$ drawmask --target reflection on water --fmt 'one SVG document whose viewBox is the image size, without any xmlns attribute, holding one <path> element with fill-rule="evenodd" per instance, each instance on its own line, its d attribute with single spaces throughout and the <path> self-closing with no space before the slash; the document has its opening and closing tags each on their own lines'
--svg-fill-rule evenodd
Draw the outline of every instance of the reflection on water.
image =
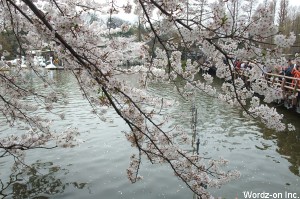
<svg viewBox="0 0 300 199">
<path fill-rule="evenodd" d="M 68 126 L 77 127 L 82 134 L 78 138 L 82 141 L 79 146 L 71 149 L 58 149 L 47 151 L 30 151 L 27 160 L 34 162 L 38 159 L 42 161 L 33 164 L 37 171 L 25 170 L 20 173 L 11 172 L 8 167 L 9 163 L 0 159 L 0 168 L 1 180 L 13 181 L 9 189 L 4 190 L 15 198 L 72 198 L 77 199 L 112 198 L 141 198 L 145 199 L 162 198 L 180 199 L 185 198 L 192 198 L 192 193 L 175 177 L 167 166 L 161 165 L 152 165 L 148 162 L 143 162 L 141 174 L 145 177 L 143 181 L 135 184 L 130 184 L 126 176 L 126 170 L 129 164 L 129 157 L 136 150 L 132 149 L 121 132 L 128 128 L 124 123 L 113 111 L 109 110 L 106 116 L 108 121 L 114 120 L 114 123 L 104 123 L 92 114 L 89 105 L 82 97 L 75 79 L 65 71 L 44 71 L 45 78 L 53 81 L 52 86 L 68 96 L 69 104 L 59 106 L 55 111 L 65 113 L 67 119 L 52 118 L 55 122 L 53 128 L 62 129 Z M 198 113 L 197 133 L 200 139 L 200 153 L 207 157 L 217 158 L 221 156 L 230 161 L 229 169 L 238 169 L 242 175 L 240 179 L 226 185 L 220 190 L 211 190 L 214 195 L 229 198 L 241 197 L 243 191 L 249 191 L 277 193 L 286 191 L 296 193 L 300 196 L 299 170 L 300 166 L 300 130 L 299 115 L 295 115 L 283 110 L 288 122 L 294 124 L 298 130 L 297 132 L 285 132 L 277 133 L 265 128 L 257 122 L 243 118 L 241 109 L 235 109 L 207 96 L 203 95 L 199 92 L 196 98 Z M 179 100 L 179 106 L 175 106 L 169 110 L 174 118 L 173 124 L 180 125 L 189 131 L 191 118 L 191 104 L 183 99 L 175 92 L 170 85 L 152 84 L 149 90 L 157 95 Z M 0 135 L 12 133 L 15 131 L 5 126 L 0 119 Z M 44 89 L 43 85 L 38 84 L 32 73 L 28 75 L 32 80 L 32 87 Z M 49 117 L 42 110 L 39 114 Z M 18 181 L 15 176 L 22 176 Z M 9 173 L 4 178 L 3 173 Z M 9 177 L 10 172 L 13 177 Z"/>
<path fill-rule="evenodd" d="M 286 122 L 288 123 L 292 123 L 296 127 L 296 131 L 295 132 L 291 132 L 285 131 L 287 132 L 276 133 L 267 129 L 263 131 L 263 135 L 264 139 L 268 140 L 272 140 L 275 142 L 273 143 L 277 145 L 276 151 L 280 154 L 282 158 L 286 159 L 291 165 L 288 166 L 289 170 L 294 174 L 299 177 L 300 177 L 300 116 L 298 113 L 292 112 L 288 110 L 284 107 L 279 107 L 277 108 L 279 112 L 279 113 L 284 114 Z"/>
<path fill-rule="evenodd" d="M 196 98 L 196 105 L 198 109 L 198 121 L 197 128 L 200 141 L 200 151 L 207 157 L 224 157 L 230 161 L 230 168 L 235 168 L 241 171 L 242 177 L 237 181 L 224 186 L 220 191 L 213 191 L 214 195 L 233 198 L 237 195 L 241 195 L 244 190 L 263 192 L 261 191 L 278 192 L 291 191 L 300 194 L 299 172 L 300 168 L 300 130 L 299 115 L 292 113 L 288 111 L 279 109 L 285 116 L 287 123 L 291 123 L 295 125 L 297 130 L 296 132 L 282 132 L 278 133 L 266 128 L 256 121 L 250 120 L 243 117 L 241 109 L 235 109 L 215 99 L 206 96 L 199 92 Z M 164 91 L 162 95 L 172 97 L 176 96 L 180 103 L 180 106 L 170 111 L 175 118 L 175 123 L 181 125 L 185 128 L 190 128 L 191 114 L 191 104 L 173 92 L 165 93 L 173 89 L 168 85 L 154 84 L 152 86 L 153 92 L 159 92 Z"/>
<path fill-rule="evenodd" d="M 58 177 L 65 176 L 69 174 L 68 170 L 59 166 L 55 165 L 51 162 L 41 162 L 39 161 L 29 166 L 19 165 L 14 168 L 7 179 L 9 181 L 0 180 L 2 185 L 2 189 L 0 195 L 4 198 L 27 199 L 45 199 L 49 198 L 53 195 L 63 193 L 67 187 L 71 186 L 77 189 L 82 189 L 86 188 L 87 183 L 69 182 L 65 182 Z"/>
<path fill-rule="evenodd" d="M 299 168 L 300 170 L 300 137 L 299 133 L 289 132 L 290 133 L 283 134 L 279 134 L 277 138 L 278 138 L 277 141 L 278 148 L 276 151 L 280 154 L 284 156 L 291 164 L 289 167 L 290 171 L 296 175 L 300 177 Z"/>
</svg>

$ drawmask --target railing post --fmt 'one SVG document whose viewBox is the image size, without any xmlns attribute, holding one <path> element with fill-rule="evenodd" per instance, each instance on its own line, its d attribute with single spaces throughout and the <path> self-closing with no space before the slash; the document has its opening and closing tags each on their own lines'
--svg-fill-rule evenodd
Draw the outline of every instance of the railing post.
<svg viewBox="0 0 300 199">
<path fill-rule="evenodd" d="M 273 86 L 275 82 L 275 76 L 273 76 L 272 85 Z"/>
<path fill-rule="evenodd" d="M 295 96 L 295 95 L 297 91 L 298 83 L 298 79 L 293 79 L 294 89 L 293 87 L 292 98 L 292 104 L 293 108 L 295 108 L 296 111 L 297 103 L 297 98 L 299 98 Z"/>
<path fill-rule="evenodd" d="M 284 78 L 282 79 L 281 88 L 284 92 L 285 90 L 285 88 L 286 78 Z"/>
<path fill-rule="evenodd" d="M 293 93 L 294 95 L 297 90 L 298 84 L 298 80 L 296 78 L 295 83 L 295 85 L 293 91 Z"/>
</svg>

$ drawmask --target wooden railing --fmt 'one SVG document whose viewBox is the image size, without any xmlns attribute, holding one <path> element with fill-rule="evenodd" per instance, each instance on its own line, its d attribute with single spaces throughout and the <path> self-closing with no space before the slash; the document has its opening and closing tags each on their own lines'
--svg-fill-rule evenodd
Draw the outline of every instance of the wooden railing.
<svg viewBox="0 0 300 199">
<path fill-rule="evenodd" d="M 273 85 L 276 85 L 281 86 L 282 90 L 286 90 L 293 91 L 293 93 L 297 91 L 300 92 L 300 78 L 291 77 L 277 74 L 269 73 L 265 73 L 265 77 L 268 82 Z"/>
<path fill-rule="evenodd" d="M 279 86 L 281 87 L 283 91 L 291 91 L 296 92 L 296 91 L 300 92 L 300 78 L 298 78 L 282 75 L 277 74 L 273 73 L 264 73 L 264 75 L 262 75 L 262 78 L 265 78 L 271 86 Z M 235 78 L 239 77 L 243 77 L 245 82 L 245 84 L 248 80 L 248 75 L 246 71 L 243 70 L 242 70 L 235 71 L 235 75 L 234 73 Z"/>
<path fill-rule="evenodd" d="M 300 96 L 296 96 L 300 94 L 300 78 L 291 77 L 283 75 L 281 75 L 273 73 L 265 73 L 260 77 L 266 79 L 268 83 L 268 84 L 273 87 L 280 87 L 282 90 L 283 99 L 276 102 L 283 104 L 287 109 L 291 109 L 296 111 L 296 112 L 300 113 Z M 251 83 L 248 79 L 249 77 L 247 71 L 241 70 L 239 70 L 235 72 L 234 76 L 235 78 L 239 77 L 243 79 L 245 83 L 246 86 L 250 88 L 251 87 Z"/>
</svg>

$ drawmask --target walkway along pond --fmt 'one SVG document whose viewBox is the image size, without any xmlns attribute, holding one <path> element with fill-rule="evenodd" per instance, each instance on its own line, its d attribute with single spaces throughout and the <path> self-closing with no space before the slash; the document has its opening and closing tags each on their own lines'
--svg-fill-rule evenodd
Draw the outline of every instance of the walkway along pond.
<svg viewBox="0 0 300 199">
<path fill-rule="evenodd" d="M 272 73 L 265 73 L 261 75 L 262 80 L 266 80 L 269 86 L 275 88 L 280 88 L 282 93 L 282 99 L 277 101 L 275 103 L 283 105 L 288 109 L 294 111 L 298 113 L 300 113 L 300 78 L 291 77 Z M 251 87 L 250 82 L 249 84 L 248 78 L 247 71 L 243 70 L 236 70 L 234 76 L 234 78 L 242 78 L 246 84 L 246 85 Z"/>
<path fill-rule="evenodd" d="M 11 170 L 11 159 L 3 157 L 0 161 L 0 179 L 5 183 L 14 181 L 5 191 L 9 196 L 4 198 L 19 198 L 92 199 L 99 198 L 114 199 L 118 198 L 127 199 L 184 199 L 192 199 L 193 195 L 185 185 L 177 179 L 166 165 L 153 165 L 144 160 L 141 170 L 141 174 L 145 178 L 140 182 L 132 185 L 127 178 L 126 173 L 132 153 L 137 152 L 129 145 L 122 131 L 129 129 L 113 110 L 108 110 L 105 123 L 91 113 L 91 109 L 87 101 L 83 99 L 75 79 L 66 71 L 46 71 L 46 77 L 55 81 L 54 86 L 68 95 L 69 103 L 54 110 L 58 113 L 65 113 L 65 121 L 55 117 L 51 118 L 55 121 L 53 128 L 58 130 L 70 126 L 77 127 L 81 133 L 79 145 L 73 148 L 65 149 L 41 150 L 28 151 L 26 159 L 27 163 L 34 166 L 39 172 L 32 170 L 19 171 Z M 225 198 L 244 198 L 243 191 L 278 193 L 295 193 L 300 197 L 300 131 L 275 133 L 256 122 L 243 118 L 241 109 L 235 109 L 222 103 L 217 99 L 213 99 L 200 94 L 196 98 L 196 105 L 198 112 L 197 132 L 200 138 L 199 153 L 208 158 L 214 158 L 223 157 L 230 161 L 227 169 L 237 169 L 242 173 L 241 178 L 226 185 L 216 190 L 210 190 L 213 195 Z M 191 104 L 185 101 L 173 90 L 171 84 L 151 84 L 148 91 L 164 97 L 175 99 L 179 102 L 179 106 L 175 106 L 169 110 L 174 117 L 173 123 L 190 130 L 191 110 Z M 4 119 L 0 115 L 0 136 L 24 130 L 22 126 L 9 127 L 5 124 Z M 282 109 L 289 123 L 293 123 L 300 130 L 299 116 Z M 38 87 L 43 85 L 36 85 L 35 77 L 28 72 L 28 78 L 32 78 L 34 86 Z M 40 109 L 39 114 L 44 117 L 46 112 Z"/>
</svg>

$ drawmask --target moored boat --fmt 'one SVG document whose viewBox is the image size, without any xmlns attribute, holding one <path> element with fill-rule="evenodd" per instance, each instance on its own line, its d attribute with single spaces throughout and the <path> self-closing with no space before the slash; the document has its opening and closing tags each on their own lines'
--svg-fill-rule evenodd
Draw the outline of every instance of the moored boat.
<svg viewBox="0 0 300 199">
<path fill-rule="evenodd" d="M 61 70 L 65 68 L 62 66 L 58 66 L 53 64 L 53 57 L 50 57 L 50 63 L 44 67 L 46 68 L 44 69 L 55 70 Z"/>
</svg>

